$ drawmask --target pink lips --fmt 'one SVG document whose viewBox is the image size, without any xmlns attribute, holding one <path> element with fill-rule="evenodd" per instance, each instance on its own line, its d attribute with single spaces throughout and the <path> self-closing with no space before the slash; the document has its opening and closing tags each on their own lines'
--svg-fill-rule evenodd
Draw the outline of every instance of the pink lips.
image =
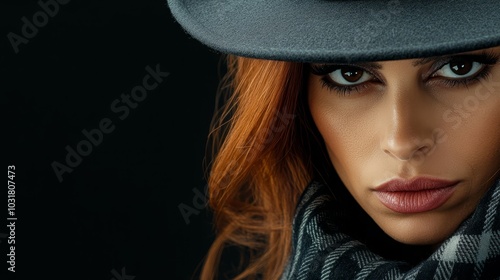
<svg viewBox="0 0 500 280">
<path fill-rule="evenodd" d="M 416 213 L 429 211 L 438 208 L 450 198 L 454 191 L 458 181 L 450 181 L 432 178 L 419 177 L 411 180 L 399 179 L 394 179 L 383 184 L 375 188 L 375 194 L 384 206 L 396 212 L 403 213 Z"/>
</svg>

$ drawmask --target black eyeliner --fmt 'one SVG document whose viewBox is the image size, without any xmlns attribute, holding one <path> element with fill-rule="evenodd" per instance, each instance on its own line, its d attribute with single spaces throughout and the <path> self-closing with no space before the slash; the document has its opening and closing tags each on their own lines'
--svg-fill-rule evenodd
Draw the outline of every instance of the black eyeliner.
<svg viewBox="0 0 500 280">
<path fill-rule="evenodd" d="M 470 77 L 455 79 L 440 79 L 440 83 L 441 83 L 448 87 L 452 87 L 463 86 L 467 87 L 472 84 L 488 78 L 491 76 L 491 71 L 492 65 L 485 65 L 481 71 L 475 75 Z"/>
<path fill-rule="evenodd" d="M 430 71 L 427 72 L 431 74 L 425 75 L 425 79 L 426 79 L 432 76 L 436 71 L 440 69 L 447 64 L 453 61 L 460 60 L 470 61 L 474 61 L 484 65 L 493 65 L 497 63 L 499 59 L 499 55 L 495 54 L 491 52 L 484 51 L 484 52 L 476 54 L 470 54 L 456 55 L 444 56 L 436 59 L 431 67 Z"/>
<path fill-rule="evenodd" d="M 449 87 L 463 86 L 467 86 L 482 79 L 487 78 L 491 73 L 491 67 L 497 63 L 498 63 L 500 56 L 490 51 L 483 51 L 485 52 L 474 54 L 463 54 L 435 57 L 429 60 L 425 63 L 433 62 L 431 69 L 427 73 L 425 80 L 429 79 L 433 74 L 444 66 L 454 61 L 461 61 L 459 60 L 477 62 L 485 66 L 483 68 L 479 73 L 471 77 L 452 79 L 440 79 L 442 83 Z M 342 96 L 347 96 L 353 91 L 359 92 L 362 89 L 368 87 L 367 82 L 356 85 L 341 85 L 337 84 L 330 79 L 328 74 L 341 68 L 348 67 L 358 68 L 369 73 L 377 79 L 379 80 L 376 69 L 381 69 L 381 64 L 368 62 L 367 63 L 347 64 L 309 64 L 310 73 L 321 77 L 321 82 L 322 86 Z M 413 65 L 416 67 L 419 65 Z"/>
</svg>

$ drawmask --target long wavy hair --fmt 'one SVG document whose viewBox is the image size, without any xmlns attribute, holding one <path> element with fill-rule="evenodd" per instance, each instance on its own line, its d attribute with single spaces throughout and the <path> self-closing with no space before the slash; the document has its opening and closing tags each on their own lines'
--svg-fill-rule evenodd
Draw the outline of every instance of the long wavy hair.
<svg viewBox="0 0 500 280">
<path fill-rule="evenodd" d="M 208 252 L 200 275 L 202 280 L 218 279 L 222 253 L 229 247 L 238 248 L 240 261 L 236 272 L 231 279 L 278 279 L 282 273 L 288 259 L 291 248 L 292 226 L 295 207 L 300 195 L 309 182 L 331 163 L 325 156 L 324 147 L 310 115 L 305 92 L 307 80 L 307 64 L 279 61 L 254 59 L 228 55 L 223 57 L 227 66 L 226 73 L 220 83 L 216 104 L 223 104 L 217 107 L 211 125 L 207 150 L 206 165 L 208 188 L 208 205 L 213 214 L 213 223 L 216 236 Z"/>
</svg>

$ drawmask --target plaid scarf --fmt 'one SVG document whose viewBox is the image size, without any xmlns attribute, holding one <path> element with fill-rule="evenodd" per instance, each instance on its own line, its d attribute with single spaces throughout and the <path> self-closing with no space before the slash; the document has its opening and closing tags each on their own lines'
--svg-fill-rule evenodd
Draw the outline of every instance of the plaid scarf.
<svg viewBox="0 0 500 280">
<path fill-rule="evenodd" d="M 326 185 L 314 181 L 306 188 L 299 201 L 293 226 L 293 247 L 292 255 L 281 279 L 311 280 L 316 279 L 326 280 L 331 279 L 426 279 L 500 279 L 500 178 L 487 192 L 471 215 L 461 224 L 457 230 L 435 250 L 425 246 L 406 245 L 393 240 L 383 233 L 360 208 L 345 208 L 357 204 L 344 193 L 332 195 L 332 190 Z M 348 203 L 342 203 L 346 198 Z"/>
</svg>

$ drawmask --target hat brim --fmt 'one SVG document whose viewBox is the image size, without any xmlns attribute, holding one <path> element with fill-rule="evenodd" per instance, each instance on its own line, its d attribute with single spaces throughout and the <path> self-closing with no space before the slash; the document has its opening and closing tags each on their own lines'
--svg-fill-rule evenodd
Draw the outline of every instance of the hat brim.
<svg viewBox="0 0 500 280">
<path fill-rule="evenodd" d="M 372 0 L 368 1 L 354 0 L 224 0 L 167 0 L 171 13 L 181 26 L 193 37 L 209 47 L 220 52 L 255 58 L 304 62 L 345 62 L 390 60 L 434 56 L 492 47 L 500 45 L 500 0 L 472 1 L 468 0 L 440 1 Z"/>
</svg>

